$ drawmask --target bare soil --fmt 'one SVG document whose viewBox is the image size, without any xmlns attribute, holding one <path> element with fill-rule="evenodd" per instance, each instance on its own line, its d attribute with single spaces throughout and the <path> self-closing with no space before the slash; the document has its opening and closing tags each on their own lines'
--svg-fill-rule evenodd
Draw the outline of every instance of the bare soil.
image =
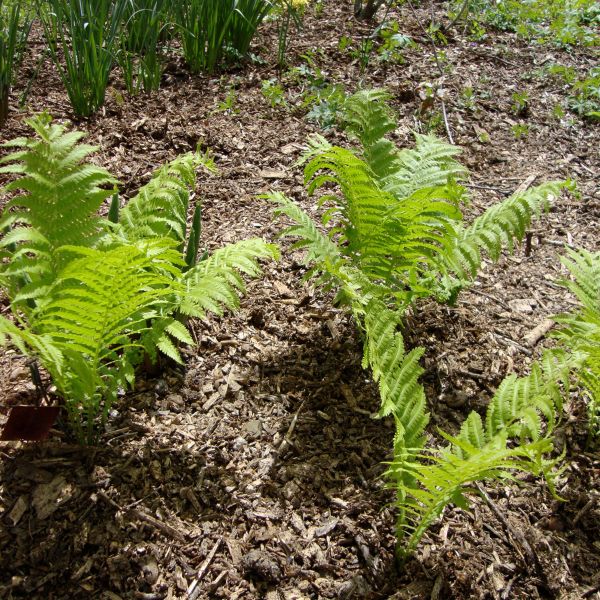
<svg viewBox="0 0 600 600">
<path fill-rule="evenodd" d="M 400 569 L 394 562 L 394 497 L 381 478 L 391 449 L 392 424 L 371 417 L 378 407 L 378 392 L 361 365 L 361 342 L 347 314 L 332 307 L 330 296 L 302 284 L 302 255 L 283 244 L 282 260 L 265 266 L 265 278 L 250 283 L 239 313 L 192 324 L 198 347 L 185 351 L 185 369 L 166 367 L 153 378 L 139 378 L 136 389 L 118 403 L 97 446 L 84 448 L 73 444 L 59 423 L 47 442 L 0 444 L 0 598 L 52 599 L 259 598 L 297 600 L 308 598 L 483 599 L 600 598 L 600 455 L 587 445 L 585 407 L 577 393 L 570 398 L 558 438 L 566 465 L 555 500 L 541 481 L 526 477 L 485 487 L 486 495 L 473 494 L 471 511 L 450 507 L 422 541 L 414 558 Z M 471 290 L 464 293 L 454 308 L 423 302 L 407 320 L 408 344 L 426 346 L 424 379 L 432 413 L 432 437 L 438 427 L 454 431 L 471 409 L 483 409 L 505 373 L 525 371 L 547 340 L 532 348 L 524 337 L 550 315 L 573 308 L 575 301 L 555 281 L 565 274 L 558 259 L 566 246 L 600 249 L 599 127 L 578 118 L 562 123 L 551 114 L 555 104 L 565 99 L 565 86 L 533 73 L 550 60 L 586 70 L 599 58 L 593 49 L 564 50 L 525 44 L 512 35 L 490 32 L 484 41 L 472 42 L 460 29 L 449 36 L 443 85 L 449 126 L 471 172 L 469 219 L 522 184 L 571 177 L 579 182 L 580 198 L 564 194 L 532 230 L 530 246 L 487 266 Z M 191 77 L 176 56 L 168 66 L 160 92 L 128 99 L 115 77 L 104 108 L 90 120 L 73 120 L 65 92 L 51 63 L 43 62 L 22 110 L 15 109 L 35 70 L 44 45 L 38 29 L 10 100 L 10 115 L 0 135 L 4 140 L 29 133 L 23 118 L 42 110 L 76 123 L 100 149 L 93 159 L 119 177 L 124 195 L 134 193 L 156 167 L 199 144 L 213 151 L 221 174 L 200 177 L 196 193 L 203 205 L 203 242 L 208 249 L 255 235 L 275 241 L 281 225 L 273 222 L 271 206 L 256 197 L 268 190 L 282 190 L 314 213 L 315 201 L 304 193 L 301 170 L 293 166 L 309 133 L 320 130 L 306 120 L 300 97 L 303 82 L 283 78 L 288 105 L 272 108 L 261 92 L 261 81 L 275 77 L 276 29 L 267 23 L 256 40 L 254 51 L 271 62 L 207 76 Z M 407 7 L 396 14 L 402 31 L 420 43 L 417 49 L 404 51 L 404 64 L 372 62 L 364 74 L 357 59 L 337 45 L 342 35 L 358 40 L 366 28 L 351 17 L 351 3 L 326 2 L 322 16 L 307 12 L 304 31 L 292 39 L 290 65 L 301 65 L 307 52 L 332 82 L 344 84 L 350 93 L 359 87 L 386 86 L 400 119 L 396 139 L 405 146 L 424 119 L 419 91 L 441 81 L 421 26 Z M 0 357 L 0 401 L 5 405 L 32 398 L 33 387 L 22 359 L 6 349 Z M 528 91 L 527 113 L 515 116 L 512 93 Z M 511 127 L 520 122 L 529 126 L 528 136 L 516 140 Z M 474 106 L 465 105 L 465 86 L 476 91 Z M 234 110 L 219 107 L 234 89 Z M 426 25 L 430 6 L 415 14 Z M 345 144 L 343 135 L 332 131 L 326 137 Z M 433 5 L 439 20 L 443 6 Z M 429 111 L 440 112 L 439 99 Z"/>
</svg>

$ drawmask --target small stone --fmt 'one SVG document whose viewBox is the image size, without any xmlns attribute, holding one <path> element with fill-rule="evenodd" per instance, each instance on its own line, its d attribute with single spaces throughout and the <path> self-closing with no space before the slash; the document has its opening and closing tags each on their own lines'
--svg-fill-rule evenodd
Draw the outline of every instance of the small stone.
<svg viewBox="0 0 600 600">
<path fill-rule="evenodd" d="M 244 446 L 248 445 L 248 443 L 246 439 L 242 437 L 239 436 L 234 439 L 233 445 L 233 449 L 236 450 L 236 451 L 240 449 Z"/>
</svg>

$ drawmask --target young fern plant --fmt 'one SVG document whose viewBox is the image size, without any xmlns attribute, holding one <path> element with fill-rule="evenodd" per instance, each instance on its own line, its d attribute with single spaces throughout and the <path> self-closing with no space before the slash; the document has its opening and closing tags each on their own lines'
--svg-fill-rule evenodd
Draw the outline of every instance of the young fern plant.
<svg viewBox="0 0 600 600">
<path fill-rule="evenodd" d="M 156 360 L 158 350 L 178 362 L 182 362 L 177 343 L 194 344 L 182 319 L 237 308 L 244 289 L 243 276 L 257 277 L 260 273 L 259 260 L 277 257 L 277 249 L 257 238 L 232 244 L 198 260 L 200 232 L 199 206 L 195 210 L 191 228 L 187 224 L 187 213 L 192 209 L 189 190 L 195 186 L 195 172 L 201 164 L 213 168 L 209 157 L 192 152 L 159 169 L 145 186 L 119 211 L 114 180 L 106 170 L 82 161 L 95 149 L 79 142 L 81 133 L 67 132 L 45 115 L 27 121 L 38 137 L 17 139 L 4 146 L 19 149 L 1 160 L 0 172 L 18 175 L 2 192 L 22 192 L 11 198 L 0 220 L 0 227 L 5 233 L 0 239 L 0 284 L 8 293 L 13 318 L 0 317 L 0 342 L 10 342 L 23 353 L 40 361 L 50 375 L 64 403 L 74 431 L 81 441 L 91 442 L 120 392 L 133 385 L 136 367 L 147 357 Z M 96 214 L 103 202 L 113 196 L 109 220 Z"/>
<path fill-rule="evenodd" d="M 465 177 L 467 171 L 455 160 L 458 150 L 432 137 L 418 135 L 415 149 L 400 150 L 384 136 L 396 127 L 385 104 L 386 94 L 380 91 L 360 92 L 349 100 L 346 109 L 347 130 L 362 144 L 358 152 L 332 146 L 320 137 L 312 138 L 305 156 L 305 180 L 311 193 L 328 184 L 328 192 L 319 201 L 326 208 L 320 228 L 299 206 L 279 192 L 265 196 L 277 205 L 275 212 L 293 222 L 282 234 L 296 238 L 294 247 L 306 249 L 307 275 L 338 291 L 337 300 L 349 306 L 364 337 L 364 367 L 370 367 L 381 394 L 380 417 L 393 416 L 396 425 L 393 458 L 387 473 L 392 487 L 397 491 L 399 555 L 402 559 L 413 551 L 426 530 L 442 513 L 448 503 L 464 501 L 465 486 L 476 481 L 510 476 L 518 470 L 545 475 L 550 483 L 553 462 L 547 458 L 552 448 L 551 432 L 562 406 L 557 382 L 568 383 L 568 372 L 579 364 L 581 353 L 572 358 L 560 353 L 548 354 L 527 378 L 509 377 L 500 387 L 489 408 L 485 423 L 473 412 L 456 438 L 443 434 L 451 445 L 442 451 L 425 448 L 425 428 L 429 420 L 424 390 L 418 379 L 422 372 L 419 361 L 424 349 L 415 348 L 407 352 L 400 329 L 404 310 L 419 297 L 433 295 L 445 301 L 455 300 L 456 293 L 476 274 L 484 253 L 497 260 L 501 248 L 521 240 L 529 223 L 565 184 L 545 184 L 491 208 L 469 226 L 463 225 L 460 207 L 465 190 L 455 182 Z M 330 193 L 331 184 L 342 193 Z"/>
<path fill-rule="evenodd" d="M 549 182 L 514 195 L 491 207 L 469 225 L 464 224 L 461 208 L 466 198 L 465 189 L 456 183 L 467 177 L 467 170 L 455 160 L 460 150 L 432 136 L 417 135 L 414 149 L 399 149 L 385 136 L 397 127 L 386 102 L 389 97 L 384 90 L 363 90 L 351 97 L 345 107 L 346 131 L 360 143 L 361 149 L 354 154 L 362 163 L 360 169 L 371 176 L 359 181 L 356 169 L 331 160 L 332 149 L 322 139 L 307 152 L 308 166 L 305 172 L 311 193 L 325 182 L 333 180 L 342 189 L 342 197 L 333 198 L 349 214 L 365 214 L 368 210 L 380 224 L 374 235 L 381 237 L 380 246 L 387 245 L 393 253 L 400 248 L 402 260 L 389 254 L 390 275 L 386 280 L 393 290 L 405 285 L 417 296 L 434 296 L 441 301 L 454 303 L 460 290 L 468 286 L 477 274 L 484 256 L 496 262 L 504 249 L 513 250 L 516 243 L 522 240 L 531 222 L 547 209 L 563 188 L 572 186 L 571 182 Z M 342 224 L 346 231 L 359 228 L 361 223 L 352 220 Z M 408 247 L 412 253 L 407 267 L 406 254 L 401 245 Z M 318 171 L 325 174 L 313 178 Z M 331 202 L 331 196 L 327 196 L 324 201 Z M 366 236 L 371 233 L 367 223 Z"/>
</svg>

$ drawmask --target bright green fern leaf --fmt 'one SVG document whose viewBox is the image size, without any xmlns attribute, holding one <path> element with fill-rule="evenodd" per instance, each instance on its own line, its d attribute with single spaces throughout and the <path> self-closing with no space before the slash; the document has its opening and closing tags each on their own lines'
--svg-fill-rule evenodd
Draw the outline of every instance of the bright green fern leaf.
<svg viewBox="0 0 600 600">
<path fill-rule="evenodd" d="M 208 310 L 220 316 L 225 308 L 234 309 L 239 306 L 240 296 L 246 290 L 242 275 L 257 277 L 261 272 L 258 260 L 269 258 L 275 259 L 279 257 L 277 247 L 258 239 L 251 239 L 232 244 L 217 250 L 183 275 L 182 282 L 184 289 L 178 300 L 178 310 L 184 315 L 203 318 Z"/>
</svg>

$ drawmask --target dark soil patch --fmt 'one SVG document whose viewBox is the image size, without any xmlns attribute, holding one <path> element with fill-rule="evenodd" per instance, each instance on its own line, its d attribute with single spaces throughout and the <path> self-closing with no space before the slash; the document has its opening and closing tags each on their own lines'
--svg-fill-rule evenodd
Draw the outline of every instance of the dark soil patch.
<svg viewBox="0 0 600 600">
<path fill-rule="evenodd" d="M 401 571 L 394 567 L 394 498 L 381 478 L 391 446 L 392 424 L 370 418 L 378 404 L 377 390 L 361 367 L 361 343 L 347 315 L 332 308 L 330 298 L 301 284 L 301 254 L 284 250 L 280 263 L 266 265 L 265 278 L 251 283 L 239 313 L 193 325 L 198 347 L 186 353 L 186 370 L 167 370 L 156 379 L 139 381 L 138 388 L 119 405 L 97 447 L 82 448 L 69 445 L 59 430 L 44 444 L 3 444 L 0 450 L 0 596 L 8 598 L 270 598 L 394 598 L 398 599 L 451 598 L 600 598 L 600 508 L 598 504 L 599 456 L 586 450 L 585 412 L 580 398 L 572 397 L 561 430 L 567 466 L 557 491 L 566 502 L 554 501 L 542 482 L 522 479 L 488 487 L 489 502 L 476 496 L 471 512 L 449 507 L 442 522 L 429 532 L 414 557 Z M 445 49 L 449 66 L 444 83 L 450 125 L 471 171 L 472 216 L 525 182 L 574 177 L 579 181 L 581 199 L 563 196 L 533 230 L 531 252 L 519 251 L 484 270 L 473 289 L 464 293 L 455 309 L 423 303 L 408 320 L 408 340 L 427 348 L 425 381 L 435 426 L 454 430 L 470 409 L 482 409 L 505 373 L 524 370 L 539 350 L 528 347 L 522 338 L 548 316 L 575 304 L 554 281 L 562 274 L 558 258 L 566 244 L 595 251 L 599 248 L 598 127 L 575 118 L 569 126 L 552 118 L 552 108 L 566 93 L 553 82 L 533 75 L 551 50 L 526 46 L 509 34 L 494 34 L 478 44 L 456 34 Z M 305 120 L 302 108 L 271 107 L 261 93 L 261 81 L 277 76 L 273 65 L 252 66 L 217 77 L 191 77 L 175 59 L 158 94 L 123 100 L 116 80 L 102 112 L 78 124 L 100 148 L 94 159 L 120 178 L 125 195 L 134 192 L 156 167 L 199 144 L 213 150 L 221 175 L 200 178 L 197 193 L 203 200 L 203 236 L 208 249 L 253 235 L 274 239 L 281 227 L 272 221 L 271 208 L 256 196 L 270 189 L 282 190 L 310 209 L 299 170 L 292 166 L 308 134 L 319 129 Z M 438 79 L 427 45 L 405 52 L 406 64 L 376 63 L 363 75 L 358 60 L 337 47 L 341 35 L 356 37 L 364 26 L 354 23 L 349 6 L 328 2 L 320 19 L 307 14 L 304 33 L 293 42 L 291 64 L 299 65 L 308 51 L 330 80 L 354 90 L 359 86 L 387 86 L 399 115 L 398 141 L 409 145 L 420 107 L 419 88 Z M 12 110 L 1 137 L 8 139 L 27 133 L 24 116 L 46 109 L 57 119 L 71 118 L 67 98 L 50 64 L 41 69 L 23 112 Z M 0 359 L 2 403 L 32 395 L 26 366 L 16 355 L 5 351 Z M 527 138 L 515 140 L 512 93 L 528 91 Z M 593 50 L 551 51 L 553 60 L 584 69 L 594 61 Z M 268 24 L 259 39 L 263 56 L 273 57 L 277 32 Z M 402 31 L 423 42 L 422 32 L 408 10 L 399 15 Z M 10 100 L 13 107 L 37 64 L 30 56 Z M 235 112 L 218 110 L 231 88 L 235 90 Z M 288 103 L 298 103 L 303 81 L 289 84 Z M 465 106 L 464 88 L 477 90 L 475 106 Z M 38 37 L 32 54 L 40 54 L 44 42 Z"/>
</svg>

